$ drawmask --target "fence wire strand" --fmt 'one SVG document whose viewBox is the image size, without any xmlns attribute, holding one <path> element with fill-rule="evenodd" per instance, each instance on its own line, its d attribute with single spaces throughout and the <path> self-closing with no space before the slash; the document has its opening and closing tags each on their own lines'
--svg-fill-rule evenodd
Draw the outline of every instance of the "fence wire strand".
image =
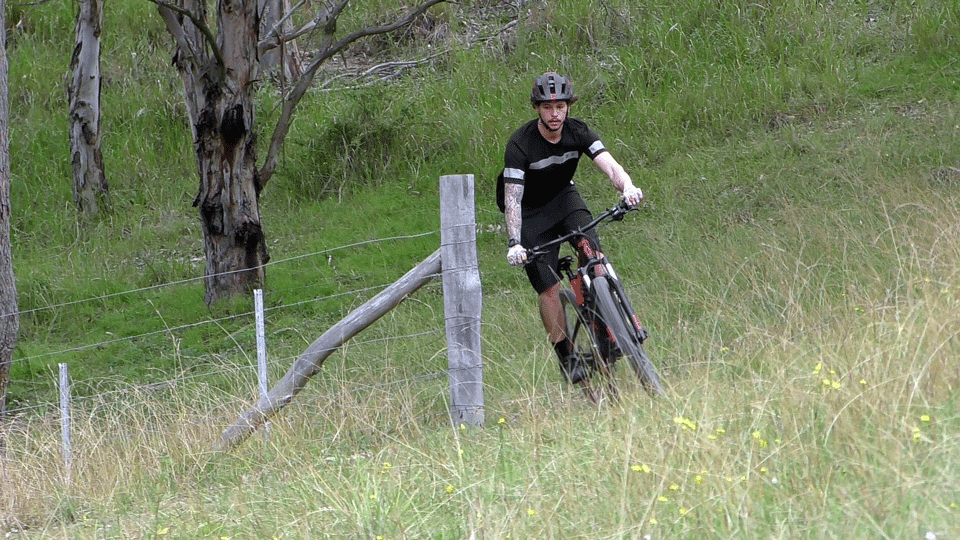
<svg viewBox="0 0 960 540">
<path fill-rule="evenodd" d="M 253 327 L 255 310 L 242 313 L 173 326 L 167 326 L 158 313 L 164 327 L 155 331 L 141 333 L 136 335 L 102 340 L 92 343 L 13 359 L 11 364 L 49 358 L 104 347 L 121 342 L 128 342 L 160 335 L 174 335 L 182 331 L 208 325 L 219 325 L 226 322 L 248 319 L 248 325 Z M 202 369 L 195 373 L 182 375 L 176 378 L 140 384 L 71 398 L 74 404 L 115 398 L 119 396 L 182 386 L 196 380 L 220 376 L 238 375 L 248 371 L 256 376 L 257 366 L 233 364 L 213 369 Z M 44 311 L 66 308 L 89 302 L 98 302 L 106 299 L 138 294 L 149 291 L 197 282 L 210 276 L 203 276 L 140 288 L 20 311 L 19 316 Z M 439 230 L 420 234 L 396 236 L 362 241 L 270 262 L 270 267 L 306 259 L 326 256 L 353 248 L 390 241 L 411 240 L 438 235 Z M 386 289 L 392 282 L 306 299 L 292 303 L 264 308 L 262 313 L 266 314 L 310 304 L 349 297 L 361 297 Z M 362 340 L 354 338 L 348 341 L 349 347 L 359 347 L 392 341 L 410 340 L 443 333 L 442 327 L 421 332 Z M 58 405 L 54 400 L 5 410 L 8 415 L 13 416 L 56 409 Z M 268 359 L 268 369 L 275 373 L 284 364 L 291 365 L 300 355 Z M 74 383 L 74 387 L 93 387 L 104 384 L 114 384 L 120 380 L 101 379 Z M 238 354 L 250 358 L 247 352 L 238 344 Z M 440 276 L 436 273 L 425 277 L 432 279 Z M 39 383 L 32 383 L 36 386 L 45 386 Z"/>
<path fill-rule="evenodd" d="M 249 271 L 249 269 L 243 269 L 200 276 L 134 289 L 45 306 L 18 311 L 14 314 L 21 316 L 39 312 L 53 310 L 106 299 L 136 294 L 169 287 L 193 283 L 220 276 Z M 348 244 L 320 251 L 268 262 L 263 265 L 265 267 L 278 265 L 308 258 L 312 258 L 327 255 L 348 249 L 373 244 L 391 241 L 415 239 L 438 235 L 440 231 L 433 231 L 414 235 L 406 235 L 375 239 Z M 4 313 L 0 315 L 9 317 L 10 313 Z"/>
</svg>

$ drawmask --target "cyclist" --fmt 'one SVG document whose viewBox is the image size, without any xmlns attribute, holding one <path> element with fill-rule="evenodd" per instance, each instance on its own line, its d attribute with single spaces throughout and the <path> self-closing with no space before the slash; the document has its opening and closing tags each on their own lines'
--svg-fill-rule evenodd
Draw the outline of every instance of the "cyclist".
<svg viewBox="0 0 960 540">
<path fill-rule="evenodd" d="M 526 246 L 537 246 L 566 234 L 590 222 L 593 217 L 572 181 L 581 155 L 586 154 L 622 194 L 626 203 L 635 207 L 643 198 L 642 191 L 634 185 L 623 167 L 614 159 L 595 133 L 581 120 L 567 116 L 571 107 L 577 100 L 571 80 L 555 72 L 548 72 L 534 79 L 530 99 L 538 117 L 523 125 L 510 136 L 505 150 L 503 171 L 505 223 L 509 238 L 507 258 L 509 264 L 516 266 L 526 264 Z M 552 253 L 539 258 L 524 267 L 530 283 L 539 295 L 539 308 L 542 322 L 559 360 L 561 370 L 568 382 L 576 384 L 584 380 L 586 372 L 565 333 L 564 314 L 559 296 L 560 282 L 553 270 L 558 262 L 559 250 L 558 245 Z M 600 252 L 599 236 L 591 230 L 575 246 L 583 264 L 590 251 Z"/>
</svg>

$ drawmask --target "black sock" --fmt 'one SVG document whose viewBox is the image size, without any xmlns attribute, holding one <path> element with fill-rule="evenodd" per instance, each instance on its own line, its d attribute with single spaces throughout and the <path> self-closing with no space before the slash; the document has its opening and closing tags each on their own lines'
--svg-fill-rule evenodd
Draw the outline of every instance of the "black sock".
<svg viewBox="0 0 960 540">
<path fill-rule="evenodd" d="M 572 344 L 567 337 L 558 342 L 553 345 L 555 351 L 561 361 L 565 360 L 569 356 L 573 354 L 573 349 Z"/>
</svg>

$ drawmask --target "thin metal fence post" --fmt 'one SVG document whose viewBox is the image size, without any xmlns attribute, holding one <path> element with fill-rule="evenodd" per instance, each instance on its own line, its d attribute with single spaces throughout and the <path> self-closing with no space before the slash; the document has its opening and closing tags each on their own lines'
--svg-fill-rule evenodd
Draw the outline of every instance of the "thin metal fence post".
<svg viewBox="0 0 960 540">
<path fill-rule="evenodd" d="M 257 351 L 258 367 L 258 379 L 261 399 L 265 399 L 269 390 L 269 386 L 267 364 L 267 355 L 265 335 L 264 309 L 263 302 L 263 293 L 262 289 L 255 289 L 254 293 L 255 307 Z M 269 437 L 270 426 L 268 421 L 264 427 L 264 438 Z"/>
<path fill-rule="evenodd" d="M 64 363 L 59 363 L 59 385 L 62 441 L 62 454 L 65 470 L 65 477 L 68 484 L 70 484 L 72 463 L 71 430 L 70 405 L 70 389 L 68 364 Z"/>
<path fill-rule="evenodd" d="M 263 291 L 259 289 L 254 290 L 255 310 L 258 369 L 258 379 L 261 398 L 268 392 L 268 379 L 266 365 L 265 322 L 264 324 L 263 301 Z"/>
</svg>

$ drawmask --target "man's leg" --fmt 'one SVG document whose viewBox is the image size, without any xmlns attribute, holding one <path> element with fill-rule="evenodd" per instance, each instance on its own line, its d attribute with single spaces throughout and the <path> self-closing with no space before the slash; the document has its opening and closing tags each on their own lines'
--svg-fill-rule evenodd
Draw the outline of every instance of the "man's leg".
<svg viewBox="0 0 960 540">
<path fill-rule="evenodd" d="M 540 313 L 544 327 L 547 332 L 551 343 L 557 343 L 566 337 L 564 329 L 564 315 L 559 295 L 560 283 L 558 282 L 550 287 L 539 295 L 539 303 Z"/>
<path fill-rule="evenodd" d="M 539 303 L 541 318 L 549 339 L 559 359 L 561 370 L 566 378 L 572 383 L 580 383 L 585 377 L 585 371 L 575 354 L 573 346 L 565 332 L 565 316 L 559 295 L 560 283 L 556 283 L 539 295 Z"/>
</svg>

